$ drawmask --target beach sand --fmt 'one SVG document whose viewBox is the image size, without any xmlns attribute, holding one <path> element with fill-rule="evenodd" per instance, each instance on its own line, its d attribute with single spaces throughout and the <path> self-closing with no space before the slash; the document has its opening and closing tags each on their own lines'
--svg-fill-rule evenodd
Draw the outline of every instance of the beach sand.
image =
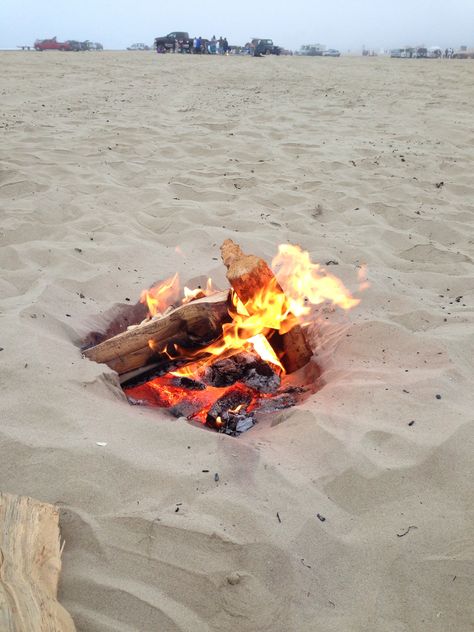
<svg viewBox="0 0 474 632">
<path fill-rule="evenodd" d="M 462 632 L 473 628 L 473 409 L 474 201 L 472 104 L 474 100 L 474 64 L 467 61 L 342 58 L 228 58 L 158 56 L 153 53 L 16 53 L 1 53 L 0 289 L 1 305 L 0 355 L 1 421 L 0 489 L 6 492 L 30 495 L 61 507 L 61 529 L 65 544 L 59 597 L 81 632 L 264 632 Z M 224 281 L 218 246 L 228 236 L 269 261 L 282 241 L 301 244 L 317 262 L 338 261 L 332 269 L 354 290 L 360 265 L 367 264 L 370 284 L 359 306 L 343 319 L 331 313 L 320 335 L 316 357 L 322 368 L 324 387 L 301 406 L 280 412 L 236 439 L 214 433 L 160 411 L 129 406 L 112 371 L 80 357 L 79 344 L 86 332 L 105 323 L 104 313 L 115 305 L 136 301 L 142 288 L 179 270 L 183 281 L 205 274 Z"/>
</svg>

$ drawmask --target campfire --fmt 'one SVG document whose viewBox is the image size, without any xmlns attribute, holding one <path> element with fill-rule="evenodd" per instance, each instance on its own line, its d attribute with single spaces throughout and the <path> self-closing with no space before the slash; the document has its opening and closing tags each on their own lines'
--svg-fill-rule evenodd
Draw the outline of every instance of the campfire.
<svg viewBox="0 0 474 632">
<path fill-rule="evenodd" d="M 229 239 L 221 247 L 222 258 L 226 268 L 230 289 L 222 292 L 214 288 L 210 279 L 204 288 L 180 290 L 178 274 L 142 292 L 141 301 L 149 311 L 144 321 L 130 326 L 124 331 L 84 350 L 84 355 L 89 359 L 106 364 L 119 373 L 123 389 L 131 403 L 167 408 L 172 414 L 200 422 L 220 432 L 236 435 L 254 426 L 256 415 L 296 405 L 311 390 L 318 372 L 316 366 L 310 362 L 313 353 L 306 335 L 308 325 L 314 322 L 314 307 L 328 303 L 346 310 L 358 304 L 359 300 L 353 297 L 340 280 L 310 260 L 308 253 L 296 246 L 281 245 L 271 267 L 261 258 L 243 253 L 240 247 Z"/>
</svg>

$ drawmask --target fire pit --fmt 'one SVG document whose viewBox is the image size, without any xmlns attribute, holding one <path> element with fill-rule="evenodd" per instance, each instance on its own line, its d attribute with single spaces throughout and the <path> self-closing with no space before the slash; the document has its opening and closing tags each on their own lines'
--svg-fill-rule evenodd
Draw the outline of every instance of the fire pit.
<svg viewBox="0 0 474 632">
<path fill-rule="evenodd" d="M 221 247 L 222 258 L 226 268 L 230 289 L 222 292 L 214 289 L 210 280 L 205 288 L 180 290 L 178 274 L 143 292 L 140 300 L 147 308 L 147 315 L 144 321 L 83 350 L 85 357 L 108 365 L 119 373 L 123 389 L 130 403 L 167 408 L 172 414 L 200 422 L 220 432 L 237 435 L 255 425 L 257 413 L 269 412 L 295 405 L 308 393 L 314 391 L 314 379 L 318 374 L 317 367 L 311 365 L 312 352 L 305 331 L 312 320 L 314 307 L 327 302 L 346 310 L 358 304 L 340 280 L 309 260 L 309 255 L 296 246 L 282 245 L 270 268 L 260 257 L 244 254 L 238 245 L 227 239 Z"/>
</svg>

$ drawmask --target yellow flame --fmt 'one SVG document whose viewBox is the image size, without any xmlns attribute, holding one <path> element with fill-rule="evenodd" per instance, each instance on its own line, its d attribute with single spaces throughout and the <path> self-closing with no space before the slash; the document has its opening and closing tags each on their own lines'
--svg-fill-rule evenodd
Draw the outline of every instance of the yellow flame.
<svg viewBox="0 0 474 632">
<path fill-rule="evenodd" d="M 256 352 L 266 361 L 283 368 L 267 337 L 273 331 L 283 334 L 289 331 L 309 313 L 312 305 L 317 305 L 327 301 L 344 309 L 349 309 L 359 304 L 359 299 L 354 298 L 344 285 L 341 280 L 327 272 L 317 264 L 312 263 L 309 254 L 297 246 L 280 245 L 278 254 L 274 259 L 272 265 L 278 274 L 278 282 L 275 278 L 267 286 L 263 287 L 245 304 L 232 291 L 233 307 L 231 311 L 232 321 L 223 325 L 223 334 L 220 340 L 207 347 L 205 351 L 213 356 L 218 356 L 230 351 L 236 351 L 251 343 Z M 280 282 L 286 288 L 284 293 L 281 288 Z"/>
<path fill-rule="evenodd" d="M 272 267 L 284 287 L 289 304 L 290 311 L 297 317 L 302 317 L 310 313 L 311 305 L 317 305 L 327 301 L 346 310 L 358 305 L 361 300 L 353 298 L 340 279 L 326 271 L 317 264 L 312 263 L 308 252 L 304 251 L 298 246 L 286 244 L 279 246 L 279 251 L 273 260 Z"/>
<path fill-rule="evenodd" d="M 148 290 L 143 290 L 140 297 L 140 301 L 148 306 L 149 315 L 154 316 L 162 314 L 165 310 L 177 300 L 179 296 L 179 276 L 177 272 L 175 275 L 167 279 L 161 283 L 154 286 Z"/>
<path fill-rule="evenodd" d="M 262 333 L 252 337 L 247 341 L 252 345 L 255 352 L 259 355 L 261 359 L 265 361 L 273 364 L 279 367 L 283 371 L 285 371 L 283 367 L 270 344 L 266 337 Z"/>
<path fill-rule="evenodd" d="M 232 317 L 231 322 L 223 324 L 221 338 L 207 347 L 203 351 L 214 356 L 220 356 L 227 352 L 235 352 L 251 344 L 259 354 L 264 353 L 266 360 L 281 367 L 280 361 L 265 337 L 269 329 L 278 330 L 281 319 L 281 300 L 273 300 L 271 293 L 262 291 L 258 299 L 251 302 L 251 308 L 253 313 L 249 314 L 249 308 L 238 299 L 236 294 L 232 291 L 233 307 L 230 313 Z"/>
<path fill-rule="evenodd" d="M 168 307 L 178 302 L 180 295 L 180 286 L 179 275 L 177 272 L 175 275 L 158 284 L 155 285 L 148 290 L 143 290 L 140 297 L 140 302 L 146 304 L 149 312 L 149 316 L 159 316 L 163 314 Z M 212 280 L 208 278 L 205 288 L 201 288 L 191 289 L 185 286 L 183 289 L 183 296 L 181 300 L 183 304 L 188 303 L 198 298 L 209 296 L 217 292 L 212 284 Z"/>
</svg>

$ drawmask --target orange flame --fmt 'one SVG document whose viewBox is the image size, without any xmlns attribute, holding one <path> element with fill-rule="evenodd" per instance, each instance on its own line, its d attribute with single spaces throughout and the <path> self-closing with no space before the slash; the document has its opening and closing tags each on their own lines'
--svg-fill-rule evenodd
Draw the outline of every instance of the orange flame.
<svg viewBox="0 0 474 632">
<path fill-rule="evenodd" d="M 140 297 L 140 302 L 147 305 L 149 312 L 149 317 L 159 316 L 163 315 L 167 308 L 178 302 L 180 298 L 180 286 L 179 275 L 177 272 L 175 275 L 156 285 L 147 290 L 143 290 Z M 181 299 L 182 304 L 188 303 L 196 299 L 205 297 L 214 294 L 217 290 L 213 288 L 212 281 L 209 277 L 205 288 L 201 288 L 191 289 L 185 286 L 183 290 L 183 296 Z"/>
<path fill-rule="evenodd" d="M 198 352 L 209 354 L 210 358 L 199 362 L 199 367 L 212 363 L 216 357 L 236 353 L 244 349 L 253 349 L 262 359 L 275 365 L 283 371 L 283 367 L 266 337 L 270 329 L 278 330 L 280 321 L 282 299 L 274 300 L 274 295 L 270 292 L 263 293 L 249 304 L 254 313 L 250 314 L 247 308 L 238 298 L 236 294 L 232 291 L 233 308 L 230 310 L 231 322 L 223 324 L 222 336 L 218 340 Z M 176 374 L 190 376 L 197 367 L 194 363 L 192 367 L 187 367 L 177 370 Z"/>
<path fill-rule="evenodd" d="M 353 298 L 340 279 L 326 271 L 317 264 L 312 263 L 308 252 L 304 251 L 298 246 L 286 244 L 279 246 L 279 251 L 272 262 L 272 268 L 284 288 L 288 299 L 290 312 L 300 319 L 310 313 L 312 305 L 318 305 L 326 301 L 347 310 L 359 304 L 360 300 Z"/>
<path fill-rule="evenodd" d="M 163 314 L 169 306 L 173 304 L 179 297 L 179 276 L 177 272 L 174 276 L 167 279 L 161 283 L 154 286 L 147 290 L 143 290 L 140 297 L 140 302 L 146 304 L 148 308 L 150 316 L 157 316 Z"/>
</svg>

